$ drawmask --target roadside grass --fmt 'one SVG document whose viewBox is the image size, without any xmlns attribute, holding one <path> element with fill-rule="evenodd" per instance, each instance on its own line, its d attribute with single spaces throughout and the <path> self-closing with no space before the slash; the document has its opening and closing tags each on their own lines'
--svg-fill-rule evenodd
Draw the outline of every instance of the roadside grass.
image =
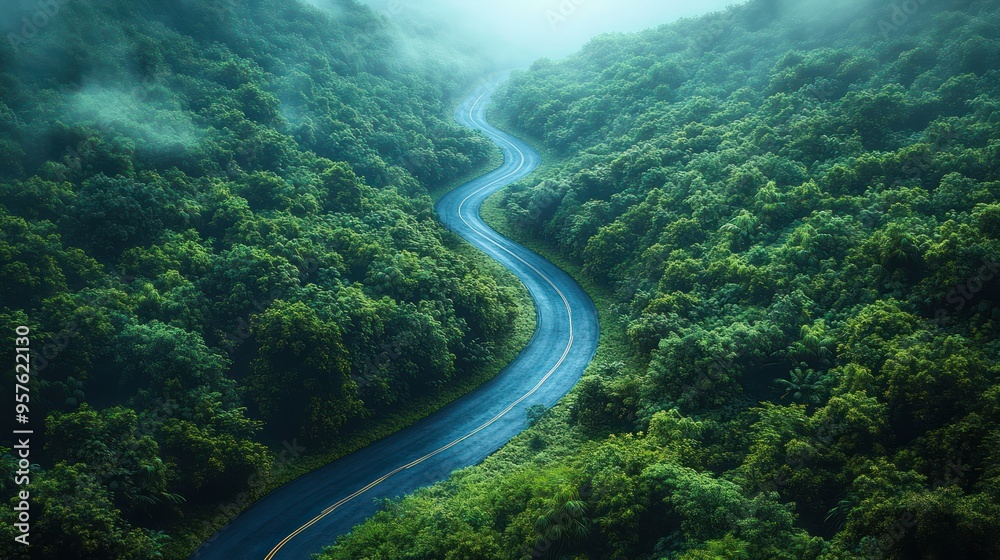
<svg viewBox="0 0 1000 560">
<path fill-rule="evenodd" d="M 613 292 L 609 287 L 598 284 L 583 274 L 581 265 L 571 261 L 561 254 L 555 246 L 548 242 L 530 237 L 512 227 L 508 222 L 499 202 L 502 193 L 498 192 L 487 199 L 481 209 L 482 217 L 487 224 L 498 232 L 545 258 L 566 272 L 576 281 L 592 299 L 597 309 L 601 328 L 597 353 L 584 375 L 590 374 L 597 364 L 620 362 L 626 365 L 626 372 L 637 373 L 642 371 L 644 367 L 629 350 L 625 334 L 624 318 L 614 311 L 615 299 Z"/>
<path fill-rule="evenodd" d="M 588 450 L 598 445 L 604 439 L 601 435 L 587 434 L 569 419 L 577 397 L 578 390 L 574 388 L 534 424 L 513 438 L 481 463 L 455 471 L 444 481 L 418 489 L 413 493 L 392 502 L 399 505 L 393 507 L 393 511 L 415 514 L 463 495 L 477 495 L 501 478 L 526 469 L 535 471 L 551 468 L 574 470 L 584 464 Z M 598 375 L 603 364 L 619 362 L 626 364 L 623 375 L 642 373 L 643 367 L 629 352 L 622 320 L 614 310 L 615 297 L 611 289 L 594 282 L 582 274 L 581 266 L 564 258 L 552 244 L 530 237 L 511 226 L 499 205 L 502 189 L 486 200 L 481 210 L 484 221 L 496 231 L 544 257 L 570 274 L 592 298 L 598 311 L 601 328 L 597 353 L 583 376 Z M 544 173 L 545 164 L 525 182 Z M 543 161 L 554 162 L 552 158 L 543 153 Z M 330 557 L 320 554 L 319 559 Z"/>
<path fill-rule="evenodd" d="M 625 335 L 625 319 L 615 311 L 616 300 L 613 290 L 609 287 L 598 283 L 583 274 L 582 265 L 565 257 L 551 241 L 533 237 L 511 225 L 499 203 L 504 193 L 502 189 L 485 200 L 480 212 L 485 222 L 499 233 L 545 258 L 569 274 L 593 300 L 598 311 L 601 329 L 598 350 L 586 375 L 592 370 L 595 364 L 617 362 L 625 363 L 625 373 L 642 373 L 646 367 L 630 351 Z M 519 183 L 530 183 L 548 175 L 552 170 L 559 169 L 569 158 L 559 156 L 547 149 L 541 140 L 519 130 L 491 108 L 488 112 L 489 121 L 503 130 L 508 131 L 531 144 L 541 156 L 541 165 L 528 177 Z"/>
<path fill-rule="evenodd" d="M 263 496 L 302 475 L 317 469 L 385 437 L 432 414 L 493 378 L 517 356 L 534 334 L 536 319 L 534 304 L 522 283 L 509 271 L 457 236 L 446 239 L 449 248 L 467 256 L 496 279 L 499 284 L 513 291 L 519 310 L 518 319 L 512 334 L 495 354 L 495 358 L 479 372 L 450 386 L 438 394 L 416 399 L 393 414 L 375 419 L 372 426 L 346 434 L 342 442 L 318 453 L 307 452 L 288 464 L 243 503 L 218 506 L 197 514 L 173 529 L 178 537 L 168 547 L 164 558 L 180 560 L 187 558 L 200 544 Z M 518 435 L 482 463 L 456 471 L 445 481 L 417 490 L 407 501 L 444 490 L 448 494 L 458 493 L 460 487 L 529 464 L 549 465 L 576 461 L 585 445 L 592 439 L 570 422 L 570 411 L 576 399 L 576 388 L 543 415 L 541 420 Z M 625 374 L 642 372 L 643 367 L 628 350 L 623 319 L 614 310 L 615 297 L 612 290 L 593 281 L 582 274 L 581 266 L 565 258 L 553 244 L 527 235 L 511 226 L 499 205 L 502 189 L 487 199 L 481 210 L 484 221 L 496 231 L 544 257 L 561 268 L 577 281 L 595 303 L 601 327 L 597 353 L 583 376 L 595 375 L 604 364 L 620 362 L 625 364 Z M 496 150 L 488 163 L 451 182 L 429 190 L 428 194 L 434 203 L 451 190 L 502 165 L 502 155 Z M 561 159 L 546 151 L 536 139 L 521 135 L 541 153 L 543 163 L 527 181 L 540 176 L 561 163 Z M 536 449 L 538 440 L 546 442 L 544 452 Z"/>
</svg>

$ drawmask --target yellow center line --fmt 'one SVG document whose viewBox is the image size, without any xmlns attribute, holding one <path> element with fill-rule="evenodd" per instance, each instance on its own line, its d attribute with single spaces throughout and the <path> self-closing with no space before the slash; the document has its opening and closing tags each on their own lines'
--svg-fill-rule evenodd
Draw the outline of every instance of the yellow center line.
<svg viewBox="0 0 1000 560">
<path fill-rule="evenodd" d="M 572 347 L 574 338 L 572 311 L 568 300 L 551 279 L 534 266 L 469 223 L 462 214 L 466 202 L 483 191 L 519 173 L 525 167 L 527 156 L 517 145 L 500 136 L 491 135 L 496 142 L 501 142 L 518 152 L 521 160 L 517 168 L 470 194 L 461 202 L 458 209 L 459 217 L 474 233 L 522 263 L 536 273 L 558 293 L 566 309 L 569 320 L 569 336 L 567 345 L 558 361 L 542 378 L 534 387 L 488 421 L 469 433 L 406 465 L 399 467 L 325 509 L 318 515 L 284 538 L 265 556 L 264 560 L 272 560 L 285 545 L 297 536 L 339 508 L 398 473 L 416 466 L 468 439 L 500 420 L 518 405 L 537 391 L 565 361 Z M 484 128 L 485 124 L 476 122 L 474 112 L 488 92 L 484 92 L 476 101 L 470 110 L 470 121 Z"/>
</svg>

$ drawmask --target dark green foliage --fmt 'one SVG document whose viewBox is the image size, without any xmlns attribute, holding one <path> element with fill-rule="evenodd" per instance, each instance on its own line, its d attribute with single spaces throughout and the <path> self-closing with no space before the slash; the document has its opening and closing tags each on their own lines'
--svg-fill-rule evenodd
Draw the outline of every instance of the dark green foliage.
<svg viewBox="0 0 1000 560">
<path fill-rule="evenodd" d="M 294 429 L 304 427 L 312 439 L 321 440 L 332 437 L 349 419 L 364 413 L 364 403 L 359 400 L 356 383 L 350 379 L 350 365 L 339 327 L 334 323 L 326 323 L 319 318 L 314 310 L 302 303 L 277 302 L 265 312 L 254 317 L 251 328 L 259 348 L 257 357 L 252 364 L 253 373 L 248 380 L 250 395 L 265 419 L 281 418 L 281 424 Z"/>
<path fill-rule="evenodd" d="M 428 191 L 489 162 L 491 143 L 451 122 L 450 105 L 482 70 L 477 59 L 457 54 L 455 61 L 408 60 L 409 44 L 371 10 L 350 0 L 333 0 L 330 12 L 293 2 L 131 2 L 58 2 L 59 12 L 30 40 L 0 43 L 0 321 L 7 333 L 24 323 L 33 329 L 32 418 L 54 436 L 34 451 L 32 558 L 182 558 L 215 527 L 204 521 L 226 504 L 246 505 L 289 473 L 274 473 L 282 440 L 306 446 L 316 455 L 380 426 L 417 396 L 434 403 L 450 383 L 479 379 L 505 350 L 520 309 L 511 287 L 485 275 L 435 221 Z M 36 2 L 17 2 L 3 8 L 13 22 L 39 8 Z M 5 547 L 13 486 L 3 485 Z"/>
<path fill-rule="evenodd" d="M 46 443 L 48 452 L 53 461 L 71 464 L 85 464 L 97 481 L 111 489 L 116 507 L 127 514 L 154 506 L 181 501 L 180 497 L 167 493 L 167 468 L 159 457 L 158 445 L 150 433 L 141 433 L 136 413 L 128 408 L 115 407 L 96 412 L 84 403 L 76 412 L 54 414 L 47 420 L 46 433 L 51 435 Z"/>
<path fill-rule="evenodd" d="M 133 527 L 121 519 L 121 512 L 114 506 L 112 494 L 104 482 L 89 472 L 86 464 L 69 464 L 62 462 L 45 472 L 37 474 L 32 490 L 32 511 L 36 512 L 31 533 L 31 546 L 27 547 L 14 543 L 13 510 L 5 508 L 5 520 L 2 529 L 4 539 L 0 547 L 5 557 L 14 560 L 42 558 L 57 558 L 69 560 L 90 560 L 94 558 L 127 558 L 137 560 L 150 560 L 162 557 L 164 539 L 162 535 Z"/>
<path fill-rule="evenodd" d="M 495 111 L 513 131 L 534 139 L 552 156 L 551 168 L 496 197 L 507 226 L 577 264 L 587 280 L 608 289 L 607 316 L 631 353 L 625 369 L 595 363 L 559 416 L 534 428 L 501 456 L 456 475 L 447 483 L 395 505 L 328 550 L 324 558 L 439 558 L 690 559 L 991 558 L 1000 556 L 1000 463 L 998 457 L 1000 374 L 1000 230 L 997 96 L 1000 91 L 1000 12 L 995 2 L 804 2 L 757 0 L 719 13 L 636 34 L 601 36 L 564 61 L 539 61 L 506 84 Z M 581 506 L 554 524 L 555 507 L 535 496 L 542 480 L 549 500 L 565 494 L 559 483 L 575 482 L 592 490 Z M 454 555 L 450 537 L 480 547 L 475 555 Z"/>
</svg>

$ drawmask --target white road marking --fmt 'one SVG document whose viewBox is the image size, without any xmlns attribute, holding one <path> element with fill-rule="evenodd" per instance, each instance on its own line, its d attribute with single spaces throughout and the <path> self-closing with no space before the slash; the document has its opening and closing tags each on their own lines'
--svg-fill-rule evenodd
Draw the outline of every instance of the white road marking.
<svg viewBox="0 0 1000 560">
<path fill-rule="evenodd" d="M 501 419 L 518 405 L 537 391 L 563 363 L 571 350 L 574 338 L 572 309 L 566 297 L 550 278 L 525 260 L 470 224 L 461 213 L 467 201 L 483 191 L 518 174 L 526 163 L 527 158 L 524 152 L 507 139 L 485 131 L 485 123 L 477 123 L 474 114 L 476 108 L 488 92 L 478 98 L 470 110 L 470 121 L 498 143 L 502 142 L 518 152 L 521 160 L 516 169 L 498 178 L 467 196 L 459 205 L 458 214 L 463 223 L 479 236 L 519 261 L 532 270 L 555 290 L 563 301 L 569 320 L 569 336 L 567 345 L 558 361 L 533 388 L 487 422 L 460 438 L 406 465 L 399 467 L 332 505 L 282 540 L 265 556 L 264 560 L 273 560 L 277 553 L 291 540 L 339 508 L 398 473 L 418 465 L 468 439 Z"/>
</svg>

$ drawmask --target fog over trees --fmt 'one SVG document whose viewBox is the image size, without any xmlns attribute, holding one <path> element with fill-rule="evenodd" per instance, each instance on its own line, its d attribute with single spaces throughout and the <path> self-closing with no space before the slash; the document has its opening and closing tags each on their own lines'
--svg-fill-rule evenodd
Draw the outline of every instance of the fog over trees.
<svg viewBox="0 0 1000 560">
<path fill-rule="evenodd" d="M 685 17 L 695 16 L 722 9 L 739 1 L 730 0 L 708 0 L 697 2 L 669 0 L 515 0 L 493 1 L 433 0 L 361 0 L 404 28 L 414 30 L 429 27 L 446 30 L 449 34 L 481 52 L 500 68 L 521 67 L 540 57 L 563 57 L 575 51 L 591 38 L 602 33 L 636 31 Z M 320 5 L 326 0 L 313 0 Z"/>
</svg>

